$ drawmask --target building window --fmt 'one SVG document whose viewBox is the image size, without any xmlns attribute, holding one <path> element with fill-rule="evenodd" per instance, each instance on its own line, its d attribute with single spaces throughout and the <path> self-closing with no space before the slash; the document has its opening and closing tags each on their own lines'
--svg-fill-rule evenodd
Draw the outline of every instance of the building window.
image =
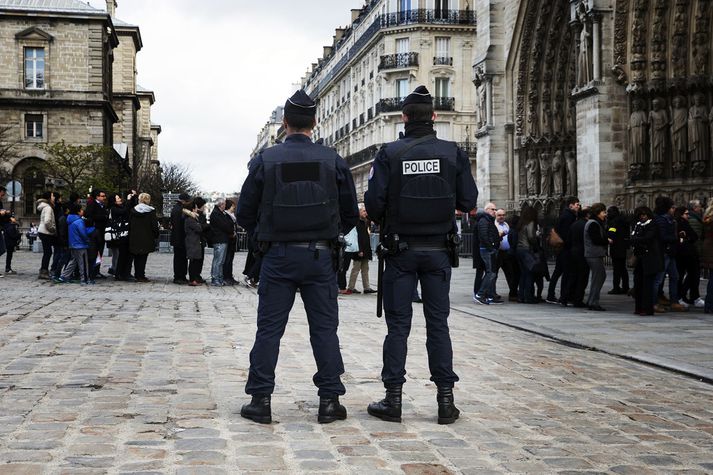
<svg viewBox="0 0 713 475">
<path fill-rule="evenodd" d="M 397 51 L 396 59 L 397 67 L 409 67 L 409 55 L 410 43 L 409 38 L 402 38 L 396 40 L 396 53 Z"/>
<path fill-rule="evenodd" d="M 435 0 L 435 8 L 434 15 L 436 19 L 448 19 L 449 0 Z"/>
<path fill-rule="evenodd" d="M 31 139 L 40 139 L 44 138 L 44 116 L 37 114 L 25 114 L 25 124 L 26 138 Z"/>
<path fill-rule="evenodd" d="M 450 37 L 435 37 L 436 51 L 436 56 L 440 58 L 445 58 L 450 56 Z"/>
<path fill-rule="evenodd" d="M 435 97 L 444 98 L 450 97 L 449 94 L 449 78 L 436 78 L 435 87 Z"/>
<path fill-rule="evenodd" d="M 25 77 L 25 89 L 44 89 L 45 85 L 45 48 L 26 47 L 24 51 Z"/>
<path fill-rule="evenodd" d="M 396 97 L 402 100 L 408 96 L 409 92 L 409 79 L 396 79 Z"/>
</svg>

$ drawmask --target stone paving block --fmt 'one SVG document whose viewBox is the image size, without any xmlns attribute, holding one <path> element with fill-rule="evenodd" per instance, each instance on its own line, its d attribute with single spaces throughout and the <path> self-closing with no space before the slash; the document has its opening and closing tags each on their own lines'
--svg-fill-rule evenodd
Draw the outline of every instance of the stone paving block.
<svg viewBox="0 0 713 475">
<path fill-rule="evenodd" d="M 220 465 L 224 463 L 226 457 L 223 453 L 212 451 L 194 451 L 190 452 L 186 452 L 179 454 L 179 463 L 185 465 Z"/>
<path fill-rule="evenodd" d="M 287 466 L 280 456 L 258 457 L 247 456 L 243 457 L 242 456 L 237 458 L 236 467 L 242 471 L 264 471 L 262 472 L 281 470 L 286 470 Z"/>
<path fill-rule="evenodd" d="M 2 466 L 2 473 L 5 475 L 41 475 L 44 471 L 44 466 L 37 464 L 22 464 L 10 463 Z"/>
<path fill-rule="evenodd" d="M 401 467 L 405 475 L 451 475 L 453 472 L 447 468 L 441 465 L 435 464 L 403 464 Z"/>
<path fill-rule="evenodd" d="M 202 438 L 200 439 L 180 439 L 175 441 L 175 448 L 179 451 L 186 451 L 219 450 L 223 449 L 228 445 L 225 439 L 206 438 Z"/>
</svg>

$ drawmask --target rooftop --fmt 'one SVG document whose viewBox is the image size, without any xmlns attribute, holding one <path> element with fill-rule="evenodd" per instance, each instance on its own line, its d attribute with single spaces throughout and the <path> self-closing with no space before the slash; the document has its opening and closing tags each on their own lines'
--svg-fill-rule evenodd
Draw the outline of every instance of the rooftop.
<svg viewBox="0 0 713 475">
<path fill-rule="evenodd" d="M 79 0 L 0 0 L 0 9 L 5 10 L 30 11 L 37 12 L 74 13 L 102 16 L 107 16 L 106 11 L 95 8 L 88 4 Z"/>
</svg>

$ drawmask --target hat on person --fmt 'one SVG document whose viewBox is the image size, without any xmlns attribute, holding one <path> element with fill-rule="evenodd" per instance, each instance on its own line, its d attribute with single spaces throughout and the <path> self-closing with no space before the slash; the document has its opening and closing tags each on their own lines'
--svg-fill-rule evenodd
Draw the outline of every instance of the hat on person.
<svg viewBox="0 0 713 475">
<path fill-rule="evenodd" d="M 180 195 L 179 193 L 178 199 L 181 201 L 190 201 L 191 199 L 190 195 L 189 195 L 186 193 L 181 193 Z"/>
<path fill-rule="evenodd" d="M 316 116 L 316 104 L 304 90 L 299 90 L 285 102 L 285 115 L 298 115 L 312 117 Z"/>
<path fill-rule="evenodd" d="M 403 103 L 402 108 L 410 104 L 432 104 L 433 99 L 428 89 L 424 86 L 419 86 L 410 94 L 404 99 Z"/>
</svg>

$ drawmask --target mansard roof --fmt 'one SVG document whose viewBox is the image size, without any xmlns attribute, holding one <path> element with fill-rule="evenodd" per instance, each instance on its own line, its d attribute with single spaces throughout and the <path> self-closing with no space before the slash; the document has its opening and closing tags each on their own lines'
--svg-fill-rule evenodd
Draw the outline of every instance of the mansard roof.
<svg viewBox="0 0 713 475">
<path fill-rule="evenodd" d="M 0 0 L 0 10 L 9 10 L 29 12 L 70 13 L 97 16 L 107 16 L 106 11 L 95 8 L 88 4 L 79 0 Z"/>
</svg>

